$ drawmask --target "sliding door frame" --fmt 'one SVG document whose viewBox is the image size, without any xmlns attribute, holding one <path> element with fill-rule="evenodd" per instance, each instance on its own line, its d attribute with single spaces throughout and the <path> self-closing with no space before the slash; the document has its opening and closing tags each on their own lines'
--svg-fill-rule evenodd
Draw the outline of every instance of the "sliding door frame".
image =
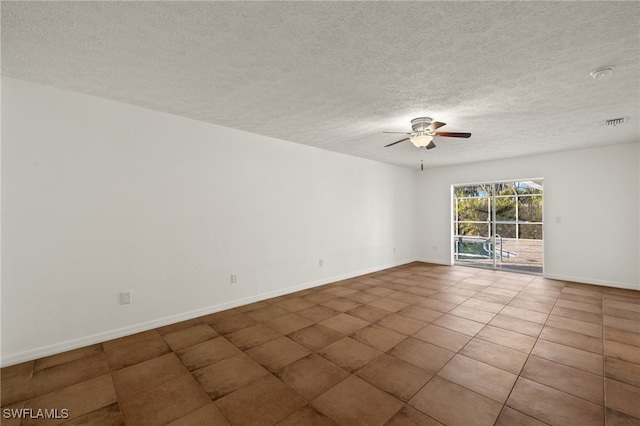
<svg viewBox="0 0 640 426">
<path fill-rule="evenodd" d="M 489 238 L 491 241 L 491 247 L 493 251 L 492 259 L 492 263 L 485 266 L 481 264 L 470 264 L 467 266 L 497 270 L 502 270 L 510 272 L 525 273 L 544 276 L 544 178 L 539 177 L 537 178 L 525 178 L 487 181 L 471 183 L 459 183 L 451 185 L 451 221 L 450 242 L 451 264 L 465 265 L 455 262 L 461 260 L 456 258 L 456 252 L 454 239 L 461 236 L 457 236 L 459 220 L 457 206 L 457 199 L 455 189 L 459 187 L 470 186 L 483 186 L 491 189 L 489 197 L 467 197 L 470 198 L 488 198 L 488 219 Z M 508 198 L 512 195 L 497 195 L 496 187 L 501 184 L 508 183 L 522 183 L 531 183 L 540 182 L 540 194 L 522 194 L 514 193 L 515 203 L 515 220 L 512 224 L 508 221 L 501 220 L 499 225 L 515 225 L 515 240 L 520 239 L 520 225 L 541 225 L 541 243 L 542 247 L 541 260 L 541 271 L 527 271 L 501 266 L 501 260 L 503 253 L 502 241 L 497 245 L 498 232 L 497 231 L 498 224 L 496 198 Z M 519 220 L 518 209 L 521 197 L 532 197 L 534 196 L 540 196 L 542 200 L 541 218 L 541 222 L 524 222 Z M 495 255 L 499 245 L 500 255 Z M 468 222 L 471 223 L 485 223 L 483 222 Z"/>
</svg>

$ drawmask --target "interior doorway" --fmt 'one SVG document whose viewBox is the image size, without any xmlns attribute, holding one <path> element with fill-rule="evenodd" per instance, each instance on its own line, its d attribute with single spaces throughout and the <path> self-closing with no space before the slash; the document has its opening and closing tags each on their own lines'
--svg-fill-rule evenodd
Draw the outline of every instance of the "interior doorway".
<svg viewBox="0 0 640 426">
<path fill-rule="evenodd" d="M 487 182 L 483 183 L 453 186 L 453 230 L 454 264 L 539 274 L 543 274 L 543 178 L 523 180 Z"/>
</svg>

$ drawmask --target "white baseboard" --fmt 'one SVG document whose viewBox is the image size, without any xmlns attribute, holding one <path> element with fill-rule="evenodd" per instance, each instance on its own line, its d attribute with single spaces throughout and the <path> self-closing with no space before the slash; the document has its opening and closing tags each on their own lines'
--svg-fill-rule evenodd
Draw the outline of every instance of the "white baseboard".
<svg viewBox="0 0 640 426">
<path fill-rule="evenodd" d="M 450 262 L 452 261 L 444 261 L 441 259 L 436 259 L 422 258 L 418 258 L 417 261 L 434 264 L 444 265 L 446 266 L 450 266 L 454 265 Z"/>
<path fill-rule="evenodd" d="M 545 273 L 541 276 L 545 278 L 554 279 L 564 281 L 588 284 L 633 290 L 640 291 L 640 284 L 635 284 L 603 280 L 596 280 L 588 278 Z M 448 265 L 452 265 L 452 263 L 437 259 L 419 258 L 417 261 L 435 264 Z"/>
<path fill-rule="evenodd" d="M 590 284 L 609 287 L 627 289 L 640 291 L 640 284 L 634 284 L 611 281 L 589 279 L 591 278 L 567 276 L 556 274 L 549 274 L 545 273 L 543 276 L 546 278 L 578 283 Z"/>
<path fill-rule="evenodd" d="M 339 281 L 379 271 L 413 262 L 418 259 L 409 259 L 358 271 L 325 278 L 281 289 L 194 310 L 120 328 L 58 343 L 3 356 L 0 362 L 0 367 L 5 367 L 91 345 L 176 323 L 256 302 Z"/>
</svg>

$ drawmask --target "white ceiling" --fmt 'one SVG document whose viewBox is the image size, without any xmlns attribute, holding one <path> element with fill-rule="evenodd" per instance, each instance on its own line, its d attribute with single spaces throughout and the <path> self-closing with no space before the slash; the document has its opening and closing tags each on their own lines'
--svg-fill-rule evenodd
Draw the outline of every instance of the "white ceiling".
<svg viewBox="0 0 640 426">
<path fill-rule="evenodd" d="M 426 167 L 439 166 L 620 143 L 640 141 L 640 2 L 629 2 L 219 2 L 2 2 L 2 74 L 316 147 L 408 167 L 418 167 L 422 157 Z M 425 115 L 449 124 L 440 131 L 471 132 L 471 139 L 436 138 L 437 149 L 422 151 L 408 142 L 383 148 L 403 135 L 383 134 L 383 130 L 410 131 L 410 119 Z M 594 80 L 588 73 L 605 64 L 616 68 L 610 77 Z M 606 128 L 604 120 L 628 116 L 628 124 Z"/>
</svg>

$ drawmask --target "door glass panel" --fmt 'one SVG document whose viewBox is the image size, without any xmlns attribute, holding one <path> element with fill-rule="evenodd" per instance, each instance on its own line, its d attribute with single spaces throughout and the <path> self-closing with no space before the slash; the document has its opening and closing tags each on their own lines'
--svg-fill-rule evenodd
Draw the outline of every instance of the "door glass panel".
<svg viewBox="0 0 640 426">
<path fill-rule="evenodd" d="M 495 198 L 495 205 L 496 221 L 509 221 L 515 223 L 517 216 L 517 204 L 516 197 L 508 197 L 500 196 Z"/>
<path fill-rule="evenodd" d="M 470 185 L 455 188 L 455 205 L 453 214 L 454 224 L 454 242 L 453 240 L 455 262 L 472 266 L 489 266 L 493 264 L 492 252 L 488 244 L 492 232 L 491 223 L 491 185 Z"/>
<path fill-rule="evenodd" d="M 515 223 L 512 224 L 498 223 L 496 225 L 496 233 L 502 237 L 503 238 L 516 238 L 517 234 L 517 227 Z"/>
<path fill-rule="evenodd" d="M 470 185 L 454 186 L 453 191 L 454 197 L 453 225 L 454 262 L 458 264 L 526 272 L 543 273 L 543 182 L 541 178 L 521 181 L 498 182 Z"/>
</svg>

